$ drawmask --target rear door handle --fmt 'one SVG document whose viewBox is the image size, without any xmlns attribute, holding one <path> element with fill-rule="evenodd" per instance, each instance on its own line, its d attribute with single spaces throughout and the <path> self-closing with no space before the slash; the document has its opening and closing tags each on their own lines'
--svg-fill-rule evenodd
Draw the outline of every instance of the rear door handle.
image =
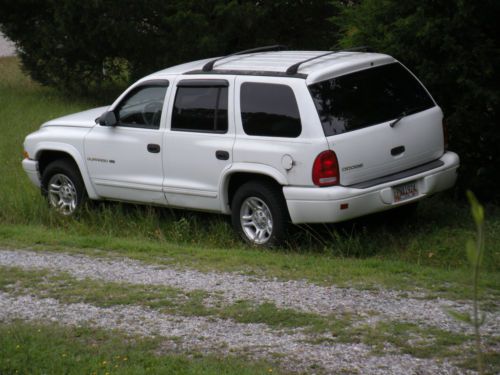
<svg viewBox="0 0 500 375">
<path fill-rule="evenodd" d="M 216 158 L 219 160 L 228 160 L 230 155 L 229 156 L 229 152 L 221 150 L 217 150 L 215 153 Z"/>
<path fill-rule="evenodd" d="M 147 147 L 148 152 L 153 153 L 159 153 L 160 151 L 160 145 L 156 144 L 148 144 Z"/>
<path fill-rule="evenodd" d="M 403 153 L 405 151 L 405 147 L 403 146 L 400 146 L 396 147 L 392 149 L 391 150 L 391 155 L 396 156 Z"/>
</svg>

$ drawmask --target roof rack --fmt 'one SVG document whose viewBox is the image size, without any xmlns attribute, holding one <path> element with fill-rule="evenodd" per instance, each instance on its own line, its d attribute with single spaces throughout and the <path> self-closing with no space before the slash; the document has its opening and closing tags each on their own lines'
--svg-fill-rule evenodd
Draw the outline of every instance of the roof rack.
<svg viewBox="0 0 500 375">
<path fill-rule="evenodd" d="M 210 61 L 203 66 L 202 71 L 207 72 L 212 71 L 216 62 L 223 59 L 233 56 L 247 54 L 257 52 L 273 51 L 277 50 L 278 51 L 287 49 L 287 47 L 283 45 L 270 45 L 272 46 L 267 46 L 250 49 L 234 53 L 221 57 L 215 59 Z"/>
<path fill-rule="evenodd" d="M 340 52 L 347 52 L 364 51 L 368 52 L 373 50 L 369 47 L 367 46 L 362 46 L 360 47 L 355 47 L 347 49 L 332 51 L 301 61 L 292 65 L 286 70 L 286 74 L 288 75 L 292 75 L 297 74 L 299 66 L 303 64 L 322 57 Z"/>
</svg>

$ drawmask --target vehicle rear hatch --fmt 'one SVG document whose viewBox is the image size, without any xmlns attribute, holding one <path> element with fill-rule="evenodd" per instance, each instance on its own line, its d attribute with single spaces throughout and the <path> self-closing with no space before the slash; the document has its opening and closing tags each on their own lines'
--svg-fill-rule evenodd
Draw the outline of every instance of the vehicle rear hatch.
<svg viewBox="0 0 500 375">
<path fill-rule="evenodd" d="M 355 72 L 310 85 L 309 88 L 317 109 L 330 147 L 337 155 L 340 173 L 340 184 L 346 186 L 352 185 L 397 173 L 432 161 L 440 157 L 444 152 L 442 123 L 442 112 L 419 81 L 404 67 L 399 63 L 395 62 Z"/>
</svg>

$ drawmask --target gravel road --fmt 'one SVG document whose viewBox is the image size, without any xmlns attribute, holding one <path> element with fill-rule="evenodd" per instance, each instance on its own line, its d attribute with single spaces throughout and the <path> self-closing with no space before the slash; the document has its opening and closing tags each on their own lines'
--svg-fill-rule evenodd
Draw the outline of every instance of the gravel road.
<svg viewBox="0 0 500 375">
<path fill-rule="evenodd" d="M 370 347 L 357 343 L 342 344 L 336 343 L 325 333 L 314 337 L 300 329 L 281 330 L 262 324 L 243 324 L 227 319 L 167 315 L 138 306 L 116 306 L 105 308 L 84 304 L 63 304 L 56 300 L 24 295 L 18 296 L 0 293 L 0 321 L 16 319 L 56 321 L 60 323 L 73 325 L 90 324 L 101 328 L 118 329 L 131 333 L 147 336 L 155 335 L 182 338 L 171 343 L 182 349 L 194 349 L 206 352 L 225 353 L 236 350 L 257 358 L 274 358 L 273 354 L 278 354 L 284 358 L 283 365 L 289 369 L 309 372 L 312 365 L 317 366 L 328 374 L 349 371 L 373 374 L 460 374 L 466 372 L 445 361 L 425 360 L 402 354 L 389 345 L 384 355 L 372 355 Z M 202 290 L 215 295 L 228 305 L 240 300 L 248 300 L 256 303 L 273 302 L 279 307 L 323 315 L 354 314 L 364 323 L 373 324 L 380 321 L 412 322 L 427 327 L 434 327 L 451 332 L 470 333 L 469 327 L 450 318 L 445 310 L 451 308 L 458 310 L 469 309 L 470 302 L 459 302 L 442 299 L 425 299 L 422 293 L 404 293 L 388 290 L 362 291 L 350 288 L 326 287 L 313 284 L 306 281 L 283 281 L 245 276 L 233 273 L 213 272 L 204 273 L 194 270 L 168 266 L 156 266 L 125 258 L 113 259 L 100 258 L 69 254 L 0 249 L 0 266 L 21 268 L 27 270 L 48 270 L 52 272 L 65 272 L 80 280 L 87 278 L 111 282 L 169 286 L 185 291 Z M 482 331 L 486 336 L 497 336 L 500 328 L 500 315 L 496 312 L 489 313 Z"/>
</svg>

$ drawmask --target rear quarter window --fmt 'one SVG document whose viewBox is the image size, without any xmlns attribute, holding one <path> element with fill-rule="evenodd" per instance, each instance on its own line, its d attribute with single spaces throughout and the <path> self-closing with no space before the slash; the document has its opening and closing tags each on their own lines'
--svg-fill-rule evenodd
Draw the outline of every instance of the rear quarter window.
<svg viewBox="0 0 500 375">
<path fill-rule="evenodd" d="M 408 114 L 422 111 L 430 108 L 435 105 L 433 101 L 422 85 L 400 63 L 391 63 L 338 77 L 311 85 L 309 89 L 319 115 L 326 136 L 334 135 L 367 127 L 395 119 L 404 113 Z"/>
<path fill-rule="evenodd" d="M 285 137 L 293 138 L 299 136 L 302 129 L 298 107 L 293 90 L 289 86 L 281 84 L 270 84 L 264 83 L 244 82 L 241 87 L 241 115 L 244 132 L 249 135 L 258 136 Z"/>
</svg>

